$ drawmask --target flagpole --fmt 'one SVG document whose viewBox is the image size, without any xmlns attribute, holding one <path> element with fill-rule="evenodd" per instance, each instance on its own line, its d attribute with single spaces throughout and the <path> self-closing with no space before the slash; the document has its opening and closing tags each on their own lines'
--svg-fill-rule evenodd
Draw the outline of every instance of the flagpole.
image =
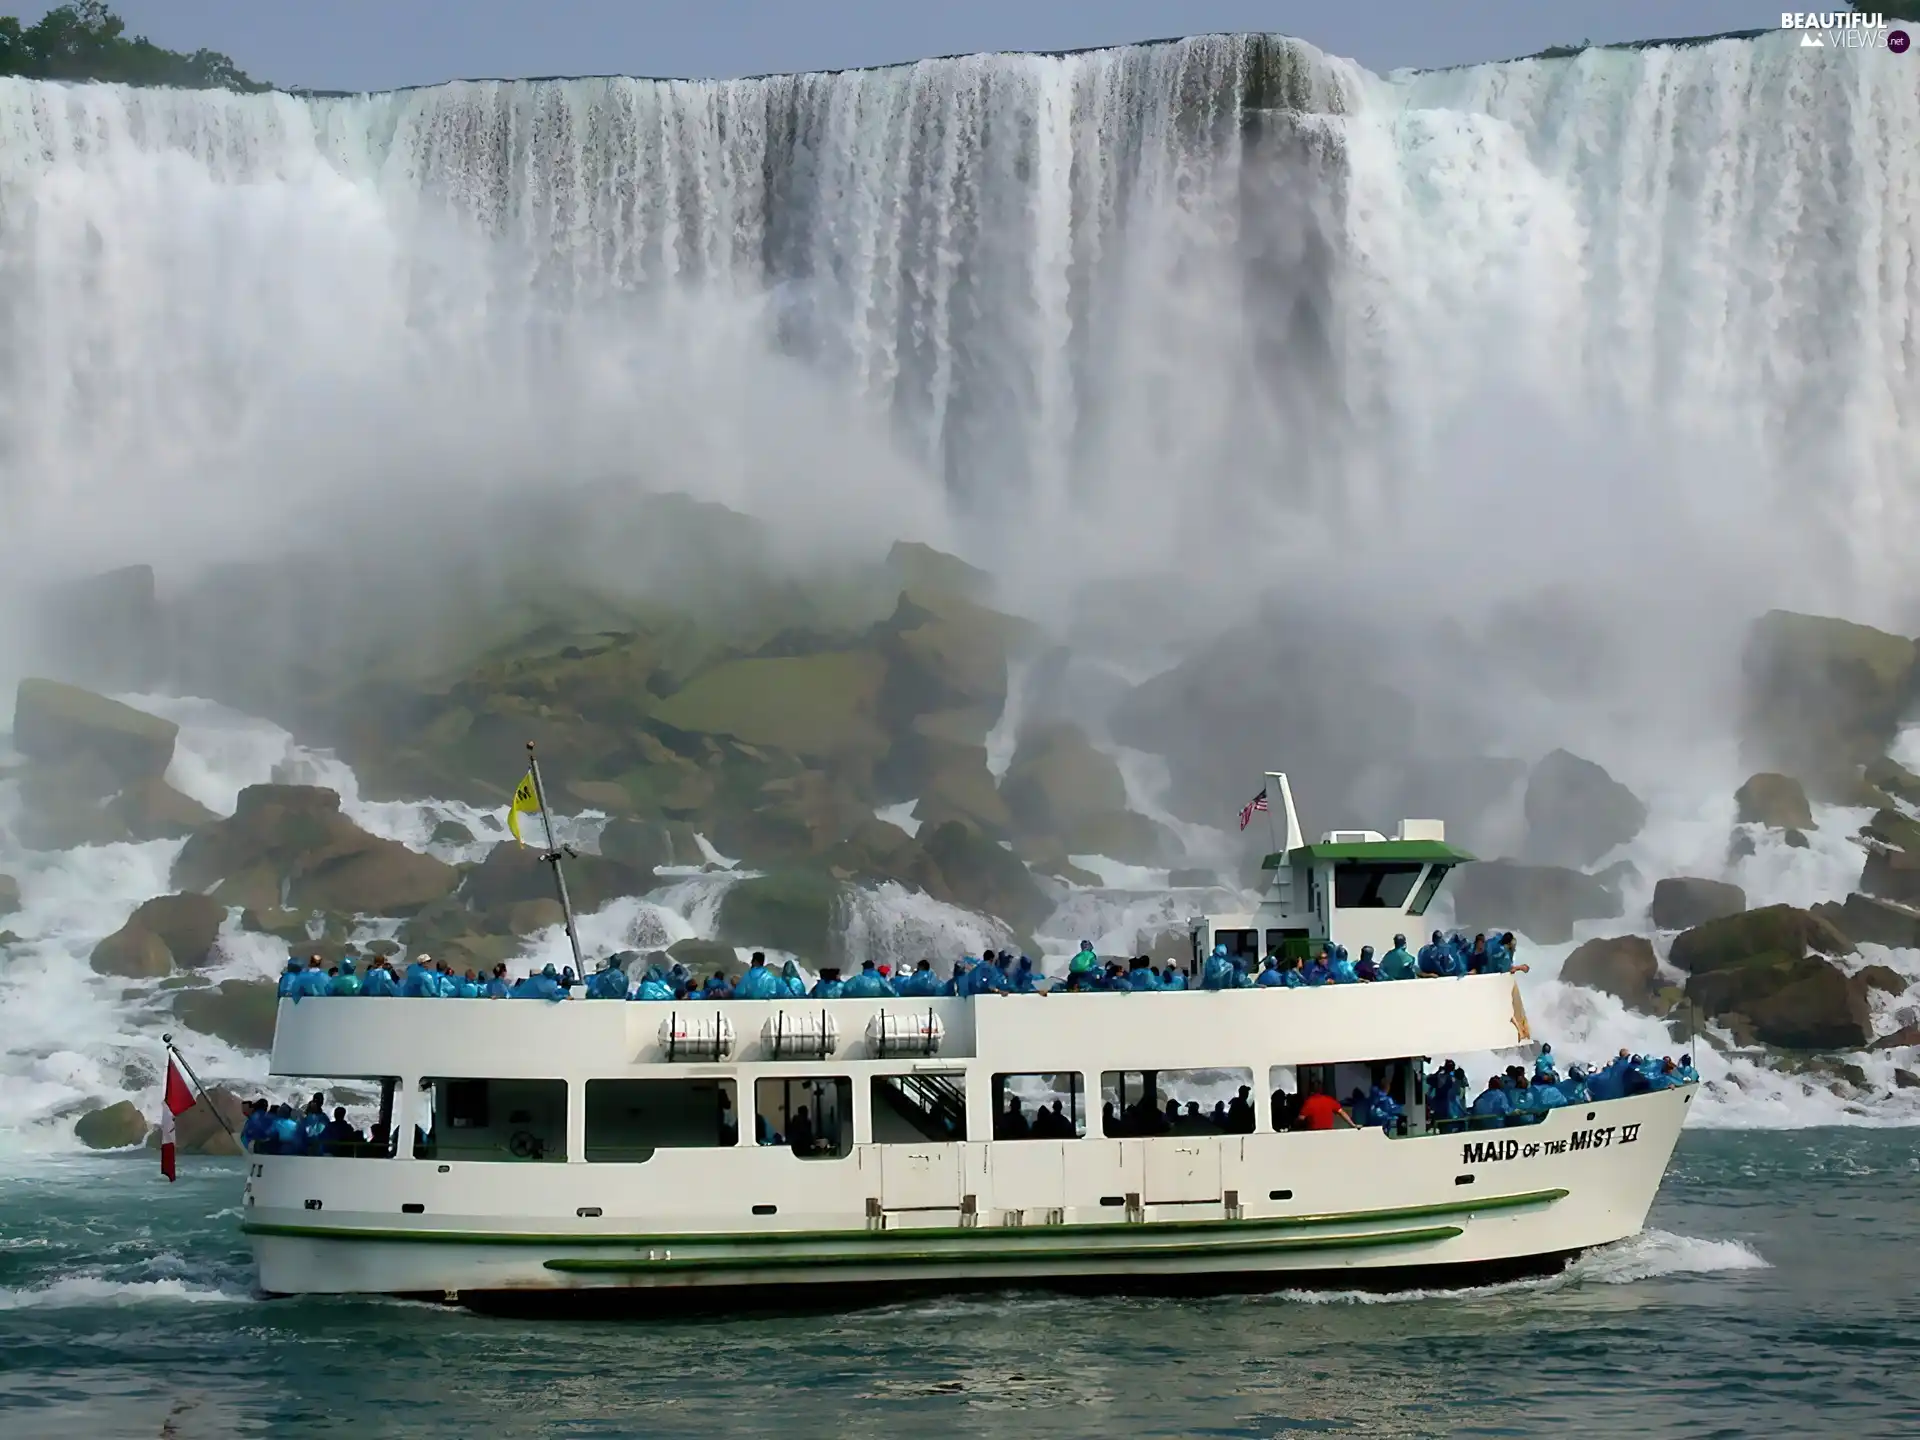
<svg viewBox="0 0 1920 1440">
<path fill-rule="evenodd" d="M 243 1150 L 239 1138 L 227 1123 L 208 1094 L 206 1089 L 184 1056 L 173 1044 L 171 1034 L 163 1034 L 163 1043 L 170 1057 L 177 1060 L 200 1098 L 235 1145 Z"/>
<path fill-rule="evenodd" d="M 533 740 L 526 743 L 530 772 L 547 839 L 547 852 L 542 858 L 552 866 L 559 900 L 562 905 L 566 931 L 574 959 L 574 973 L 581 982 L 586 980 L 585 966 L 561 863 L 561 852 L 556 840 L 550 810 L 546 801 Z"/>
</svg>

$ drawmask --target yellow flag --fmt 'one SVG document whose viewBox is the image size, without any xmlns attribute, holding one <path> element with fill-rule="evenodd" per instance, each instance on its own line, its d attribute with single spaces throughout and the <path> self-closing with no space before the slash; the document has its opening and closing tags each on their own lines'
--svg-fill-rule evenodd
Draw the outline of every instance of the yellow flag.
<svg viewBox="0 0 1920 1440">
<path fill-rule="evenodd" d="M 521 813 L 535 814 L 541 811 L 530 770 L 514 791 L 507 818 L 507 825 L 515 840 L 524 846 L 524 841 L 520 830 L 519 817 Z"/>
</svg>

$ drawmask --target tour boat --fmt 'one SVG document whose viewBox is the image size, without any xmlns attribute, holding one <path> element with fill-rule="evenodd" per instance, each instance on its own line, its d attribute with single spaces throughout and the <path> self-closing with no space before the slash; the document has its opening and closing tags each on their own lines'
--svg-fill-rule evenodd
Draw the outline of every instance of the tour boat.
<svg viewBox="0 0 1920 1440">
<path fill-rule="evenodd" d="M 1501 1051 L 1494 1068 L 1537 1052 L 1513 974 L 1358 984 L 1180 992 L 658 1002 L 312 998 L 280 1004 L 270 1069 L 307 1089 L 379 1091 L 383 1133 L 408 1139 L 351 1156 L 250 1155 L 242 1218 L 265 1293 L 393 1293 L 491 1308 L 632 1306 L 653 1312 L 830 1303 L 992 1287 L 1152 1291 L 1459 1286 L 1557 1271 L 1586 1249 L 1631 1237 L 1643 1226 L 1697 1086 L 1551 1109 L 1540 1122 L 1462 1131 L 1427 1116 L 1425 1062 Z M 1435 822 L 1403 821 L 1396 836 L 1340 831 L 1304 844 L 1284 777 L 1275 776 L 1288 832 L 1256 911 L 1194 920 L 1195 954 L 1329 943 L 1390 945 L 1395 931 L 1414 932 L 1452 867 L 1469 861 Z M 1285 1097 L 1312 1085 L 1340 1098 L 1378 1081 L 1406 1107 L 1404 1126 L 1302 1131 L 1275 1128 Z M 1155 1134 L 1137 1122 L 1170 1098 L 1179 1112 Z M 1228 1096 L 1238 1101 L 1224 1130 L 1204 1113 Z"/>
</svg>

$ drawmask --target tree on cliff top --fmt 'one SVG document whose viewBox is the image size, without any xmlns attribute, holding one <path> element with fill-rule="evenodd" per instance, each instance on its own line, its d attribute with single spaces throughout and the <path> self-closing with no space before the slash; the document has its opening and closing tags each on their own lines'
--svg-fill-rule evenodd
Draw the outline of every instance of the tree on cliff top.
<svg viewBox="0 0 1920 1440">
<path fill-rule="evenodd" d="M 77 0 L 50 10 L 29 28 L 15 16 L 0 16 L 0 76 L 67 81 L 103 81 L 137 85 L 258 91 L 270 88 L 245 76 L 230 57 L 204 48 L 189 55 L 164 49 L 143 36 L 125 37 L 125 22 L 110 10 L 104 0 Z"/>
</svg>

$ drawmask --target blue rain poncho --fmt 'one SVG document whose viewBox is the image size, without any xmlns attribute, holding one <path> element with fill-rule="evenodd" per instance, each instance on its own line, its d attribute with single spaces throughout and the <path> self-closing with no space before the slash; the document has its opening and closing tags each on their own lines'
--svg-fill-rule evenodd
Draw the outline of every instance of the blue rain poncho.
<svg viewBox="0 0 1920 1440">
<path fill-rule="evenodd" d="M 391 997 L 400 995 L 400 987 L 388 969 L 384 966 L 371 967 L 362 982 L 360 993 L 364 996 L 379 997 Z"/>
<path fill-rule="evenodd" d="M 1367 1098 L 1368 1123 L 1380 1126 L 1389 1132 L 1393 1130 L 1404 1115 L 1404 1109 L 1384 1088 L 1375 1085 Z"/>
<path fill-rule="evenodd" d="M 327 996 L 331 993 L 332 978 L 322 969 L 310 968 L 302 973 L 294 998 Z"/>
<path fill-rule="evenodd" d="M 1690 1055 L 1682 1055 L 1679 1065 L 1678 1073 L 1682 1083 L 1697 1083 L 1700 1079 L 1699 1073 L 1693 1064 Z"/>
<path fill-rule="evenodd" d="M 1501 940 L 1496 937 L 1488 940 L 1486 945 L 1484 969 L 1486 973 L 1509 973 L 1512 969 L 1514 959 Z"/>
<path fill-rule="evenodd" d="M 1038 992 L 1039 976 L 1030 957 L 1022 954 L 1009 978 L 1011 990 L 1019 994 L 1032 994 Z"/>
<path fill-rule="evenodd" d="M 288 998 L 297 996 L 301 987 L 304 965 L 298 959 L 290 958 L 278 981 L 277 994 L 279 998 Z"/>
<path fill-rule="evenodd" d="M 262 1139 L 272 1135 L 274 1124 L 274 1118 L 269 1111 L 263 1109 L 249 1111 L 243 1127 L 241 1142 L 244 1149 L 254 1152 Z"/>
<path fill-rule="evenodd" d="M 1536 1057 L 1534 1064 L 1534 1074 L 1536 1078 L 1550 1079 L 1556 1074 L 1556 1069 L 1550 1042 L 1542 1045 L 1541 1053 Z"/>
<path fill-rule="evenodd" d="M 1085 975 L 1091 972 L 1097 972 L 1100 968 L 1099 958 L 1090 941 L 1083 940 L 1080 948 L 1069 961 L 1069 974 Z M 1220 949 L 1224 954 L 1224 945 Z"/>
<path fill-rule="evenodd" d="M 1512 1113 L 1512 1104 L 1500 1078 L 1496 1078 L 1489 1082 L 1487 1090 L 1474 1100 L 1470 1113 L 1477 1119 L 1488 1120 L 1503 1120 Z"/>
<path fill-rule="evenodd" d="M 1302 974 L 1303 984 L 1310 987 L 1331 983 L 1331 965 L 1324 959 L 1317 957 L 1304 967 Z"/>
<path fill-rule="evenodd" d="M 835 978 L 822 978 L 817 980 L 810 993 L 811 998 L 827 999 L 840 998 L 845 994 L 845 981 Z"/>
<path fill-rule="evenodd" d="M 1432 934 L 1431 942 L 1419 950 L 1416 963 L 1418 975 L 1436 976 L 1447 973 L 1445 962 L 1446 948 L 1442 933 L 1436 930 Z"/>
<path fill-rule="evenodd" d="M 983 960 L 972 968 L 968 993 L 975 995 L 998 994 L 1007 993 L 1011 988 L 1005 973 L 996 960 Z"/>
<path fill-rule="evenodd" d="M 921 998 L 935 997 L 941 994 L 943 983 L 927 961 L 922 961 L 917 968 L 898 983 L 897 992 L 901 996 Z"/>
<path fill-rule="evenodd" d="M 1224 943 L 1217 945 L 1204 964 L 1201 979 L 1201 988 L 1209 990 L 1236 988 L 1235 967 Z"/>
<path fill-rule="evenodd" d="M 1568 1103 L 1568 1098 L 1560 1086 L 1553 1083 L 1541 1083 L 1528 1087 L 1534 1109 L 1540 1111 L 1563 1107 Z"/>
<path fill-rule="evenodd" d="M 302 1134 L 299 1121 L 291 1115 L 273 1116 L 270 1142 L 278 1154 L 298 1154 L 303 1152 Z"/>
<path fill-rule="evenodd" d="M 1140 966 L 1130 970 L 1126 977 L 1127 989 L 1136 992 L 1158 992 L 1164 988 L 1162 981 L 1150 966 Z"/>
<path fill-rule="evenodd" d="M 783 963 L 780 978 L 787 998 L 805 998 L 807 994 L 807 985 L 796 960 L 790 959 Z"/>
<path fill-rule="evenodd" d="M 895 993 L 886 978 L 879 975 L 874 961 L 865 961 L 860 973 L 845 982 L 842 993 L 845 998 L 876 998 L 890 996 Z M 957 978 L 960 967 L 956 967 Z"/>
<path fill-rule="evenodd" d="M 553 965 L 548 963 L 540 974 L 529 976 L 515 985 L 512 990 L 512 998 L 518 998 L 560 1001 L 567 998 L 566 989 L 561 985 Z"/>
<path fill-rule="evenodd" d="M 939 993 L 944 996 L 963 996 L 969 993 L 971 965 L 968 960 L 962 959 L 955 962 L 949 977 L 942 985 Z"/>
<path fill-rule="evenodd" d="M 649 966 L 631 997 L 637 1001 L 671 1001 L 674 997 L 674 988 L 667 975 L 657 963 Z"/>
<path fill-rule="evenodd" d="M 1187 991 L 1190 987 L 1188 977 L 1179 967 L 1169 964 L 1166 970 L 1163 982 L 1163 989 L 1170 991 Z"/>
<path fill-rule="evenodd" d="M 587 979 L 585 994 L 588 999 L 626 1000 L 629 981 L 620 967 L 609 963 Z"/>
<path fill-rule="evenodd" d="M 1586 1103 L 1592 1098 L 1589 1093 L 1587 1074 L 1578 1064 L 1569 1067 L 1569 1074 L 1559 1082 L 1558 1088 L 1566 1104 Z"/>
<path fill-rule="evenodd" d="M 1329 968 L 1332 982 L 1338 984 L 1347 984 L 1358 983 L 1359 977 L 1343 946 L 1335 955 Z"/>
<path fill-rule="evenodd" d="M 760 1000 L 781 998 L 786 990 L 778 974 L 768 969 L 763 962 L 751 965 L 733 988 L 733 998 L 741 1000 Z"/>
<path fill-rule="evenodd" d="M 1387 951 L 1378 964 L 1379 976 L 1384 980 L 1401 980 L 1414 978 L 1421 973 L 1438 973 L 1426 970 L 1426 956 L 1433 947 L 1424 947 L 1419 963 L 1402 945 L 1396 945 Z"/>
<path fill-rule="evenodd" d="M 402 996 L 410 998 L 435 998 L 440 996 L 441 991 L 438 977 L 429 965 L 416 960 L 408 966 L 401 987 Z"/>
<path fill-rule="evenodd" d="M 361 992 L 361 983 L 356 973 L 353 958 L 345 957 L 341 962 L 339 974 L 331 978 L 329 993 L 338 996 L 358 996 Z"/>
<path fill-rule="evenodd" d="M 1256 980 L 1256 987 L 1285 988 L 1286 981 L 1277 961 L 1269 957 Z"/>
</svg>

